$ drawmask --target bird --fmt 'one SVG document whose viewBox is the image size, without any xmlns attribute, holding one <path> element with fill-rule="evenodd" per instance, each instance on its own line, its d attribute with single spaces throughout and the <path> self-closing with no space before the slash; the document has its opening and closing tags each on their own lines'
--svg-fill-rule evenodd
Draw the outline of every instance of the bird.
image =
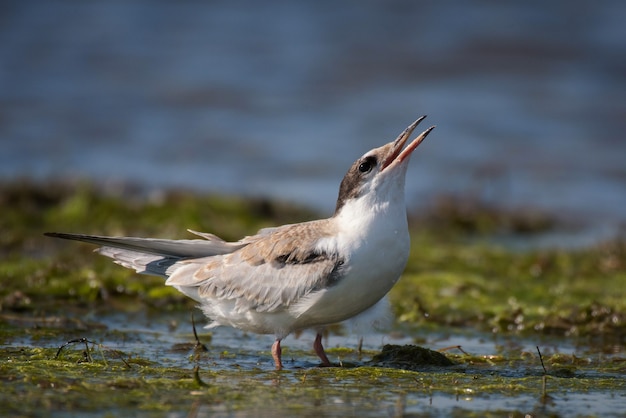
<svg viewBox="0 0 626 418">
<path fill-rule="evenodd" d="M 317 331 L 313 347 L 323 366 L 332 366 L 322 344 L 322 336 L 326 327 L 351 318 L 373 306 L 387 294 L 402 275 L 408 260 L 410 245 L 405 198 L 405 177 L 412 153 L 436 126 L 431 126 L 404 147 L 415 128 L 427 116 L 422 116 L 406 128 L 395 140 L 365 153 L 353 163 L 341 181 L 334 214 L 327 218 L 262 229 L 235 242 L 228 242 L 210 233 L 187 230 L 197 238 L 180 240 L 130 237 L 117 237 L 51 232 L 44 234 L 51 237 L 81 241 L 100 246 L 95 251 L 112 259 L 116 263 L 139 273 L 164 277 L 166 285 L 172 286 L 195 301 L 211 322 L 207 327 L 228 326 L 258 334 L 272 334 L 276 338 L 270 349 L 276 370 L 283 369 L 281 341 L 290 333 L 310 329 Z"/>
</svg>

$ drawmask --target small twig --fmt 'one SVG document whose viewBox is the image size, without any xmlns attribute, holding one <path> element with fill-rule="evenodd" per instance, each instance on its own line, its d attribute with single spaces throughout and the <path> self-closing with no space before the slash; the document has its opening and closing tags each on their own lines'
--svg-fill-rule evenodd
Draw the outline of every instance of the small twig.
<svg viewBox="0 0 626 418">
<path fill-rule="evenodd" d="M 198 335 L 196 331 L 195 322 L 193 311 L 191 313 L 192 326 L 193 332 L 196 342 L 194 349 L 195 352 L 200 351 L 208 351 L 208 349 L 205 345 L 200 342 Z"/>
<path fill-rule="evenodd" d="M 199 367 L 197 364 L 194 368 L 194 380 L 199 386 L 204 387 L 208 387 L 209 385 L 207 384 L 200 378 L 199 373 Z"/>
<path fill-rule="evenodd" d="M 85 359 L 89 362 L 93 362 L 93 358 L 91 355 L 88 344 L 92 344 L 97 346 L 106 367 L 110 366 L 109 365 L 106 359 L 103 349 L 107 348 L 104 345 L 91 341 L 86 338 L 82 337 L 82 338 L 73 339 L 68 341 L 60 346 L 56 354 L 55 359 L 59 357 L 61 353 L 64 348 L 71 344 L 80 343 L 85 343 L 85 351 L 83 352 Z M 122 354 L 114 350 L 109 350 L 109 354 L 110 353 L 121 360 L 128 369 L 132 368 L 130 363 L 129 363 L 123 358 Z"/>
<path fill-rule="evenodd" d="M 538 353 L 542 368 L 543 368 L 544 374 L 545 375 L 547 375 L 547 371 L 545 366 L 544 363 L 543 359 L 542 354 L 540 351 L 539 346 L 536 346 L 536 348 Z"/>
<path fill-rule="evenodd" d="M 542 377 L 542 396 L 541 398 L 544 403 L 548 398 L 549 400 L 547 393 L 547 371 L 544 363 L 542 354 L 539 348 L 539 346 L 536 346 L 536 347 L 539 357 L 544 373 Z"/>
<path fill-rule="evenodd" d="M 132 368 L 131 364 L 126 361 L 122 355 L 122 353 L 117 351 L 118 350 L 111 350 L 110 353 L 121 360 L 125 365 L 126 367 L 130 369 Z M 105 363 L 108 367 L 108 364 L 105 359 Z M 103 354 L 103 358 L 104 360 L 104 356 Z"/>
<path fill-rule="evenodd" d="M 76 338 L 78 339 L 73 339 L 68 341 L 59 347 L 59 348 L 56 354 L 55 359 L 58 358 L 62 350 L 67 346 L 71 344 L 79 343 L 83 343 L 85 344 L 85 348 L 88 360 L 91 362 L 93 361 L 89 352 L 89 348 L 88 345 L 89 343 L 93 344 L 97 344 L 84 338 Z"/>
<path fill-rule="evenodd" d="M 455 346 L 451 346 L 438 349 L 439 352 L 443 352 L 448 351 L 453 349 L 457 349 L 462 353 L 465 355 L 470 355 L 464 350 L 463 350 L 461 345 L 453 345 Z"/>
</svg>

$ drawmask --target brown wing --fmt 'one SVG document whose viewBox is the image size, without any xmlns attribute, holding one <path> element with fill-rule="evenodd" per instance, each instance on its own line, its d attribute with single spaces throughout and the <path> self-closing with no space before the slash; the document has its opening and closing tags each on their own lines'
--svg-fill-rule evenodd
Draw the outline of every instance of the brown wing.
<svg viewBox="0 0 626 418">
<path fill-rule="evenodd" d="M 341 277 L 341 267 L 344 261 L 334 252 L 316 249 L 317 243 L 330 235 L 329 220 L 322 220 L 300 224 L 288 225 L 261 231 L 257 235 L 246 238 L 240 242 L 247 244 L 242 248 L 228 254 L 180 262 L 180 268 L 176 269 L 166 284 L 182 287 L 197 287 L 199 297 L 203 299 L 234 300 L 238 309 L 244 310 L 253 309 L 260 312 L 274 312 L 282 310 L 292 305 L 305 295 L 333 284 Z"/>
</svg>

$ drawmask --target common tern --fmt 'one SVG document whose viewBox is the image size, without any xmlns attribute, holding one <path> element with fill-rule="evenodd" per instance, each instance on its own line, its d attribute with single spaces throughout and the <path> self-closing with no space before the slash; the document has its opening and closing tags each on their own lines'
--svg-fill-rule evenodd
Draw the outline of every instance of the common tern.
<svg viewBox="0 0 626 418">
<path fill-rule="evenodd" d="M 314 328 L 317 332 L 313 347 L 325 367 L 331 365 L 322 345 L 322 333 L 325 327 L 351 318 L 373 306 L 390 291 L 401 275 L 407 262 L 410 247 L 405 200 L 405 177 L 411 154 L 434 128 L 430 127 L 403 148 L 416 126 L 426 117 L 422 116 L 404 130 L 394 141 L 369 151 L 353 163 L 341 182 L 334 215 L 329 218 L 263 229 L 236 242 L 228 242 L 212 234 L 188 230 L 200 238 L 179 240 L 129 237 L 113 237 L 60 233 L 45 233 L 49 236 L 86 242 L 102 246 L 95 251 L 138 273 L 160 276 L 167 279 L 165 283 L 198 302 L 204 313 L 212 322 L 207 328 L 224 325 L 255 333 L 272 334 L 276 337 L 271 349 L 276 370 L 282 369 L 281 342 L 291 332 Z"/>
</svg>

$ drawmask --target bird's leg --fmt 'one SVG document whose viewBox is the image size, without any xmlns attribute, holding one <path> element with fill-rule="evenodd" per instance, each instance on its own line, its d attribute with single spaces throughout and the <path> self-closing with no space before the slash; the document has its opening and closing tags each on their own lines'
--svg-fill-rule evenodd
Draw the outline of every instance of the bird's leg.
<svg viewBox="0 0 626 418">
<path fill-rule="evenodd" d="M 322 343 L 322 334 L 318 332 L 315 339 L 313 346 L 314 349 L 319 358 L 322 360 L 322 366 L 329 367 L 327 366 L 332 366 L 332 365 L 325 353 Z"/>
<path fill-rule="evenodd" d="M 275 366 L 276 370 L 281 370 L 283 367 L 281 359 L 282 350 L 280 344 L 281 340 L 280 339 L 276 339 L 272 346 L 271 352 L 275 363 Z"/>
</svg>

